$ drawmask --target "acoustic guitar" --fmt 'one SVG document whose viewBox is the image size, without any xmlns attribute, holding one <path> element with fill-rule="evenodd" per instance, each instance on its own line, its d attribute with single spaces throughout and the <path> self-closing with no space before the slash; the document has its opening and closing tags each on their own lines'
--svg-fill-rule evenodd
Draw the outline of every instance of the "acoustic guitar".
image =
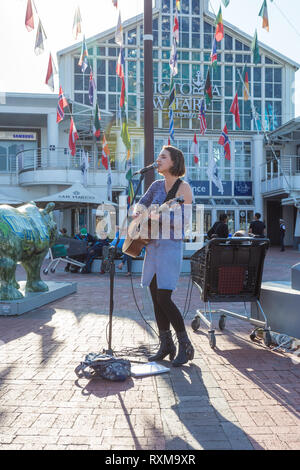
<svg viewBox="0 0 300 470">
<path fill-rule="evenodd" d="M 159 220 L 155 220 L 151 219 L 150 214 L 154 211 L 149 208 L 140 214 L 129 224 L 127 236 L 125 240 L 122 248 L 122 252 L 134 258 L 138 257 L 145 246 L 147 246 L 153 237 L 153 235 L 151 239 L 151 234 L 158 233 L 159 227 Z M 170 209 L 174 204 L 178 204 L 182 205 L 184 202 L 183 196 L 181 196 L 170 200 L 162 204 L 155 212 L 159 214 Z"/>
</svg>

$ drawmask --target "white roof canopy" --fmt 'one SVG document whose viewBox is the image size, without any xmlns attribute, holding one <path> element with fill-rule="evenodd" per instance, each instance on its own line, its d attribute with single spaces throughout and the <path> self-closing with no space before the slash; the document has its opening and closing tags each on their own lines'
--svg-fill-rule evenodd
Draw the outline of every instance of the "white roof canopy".
<svg viewBox="0 0 300 470">
<path fill-rule="evenodd" d="M 34 200 L 37 202 L 71 203 L 72 204 L 76 203 L 81 204 L 99 204 L 105 203 L 106 204 L 117 205 L 109 201 L 106 201 L 92 193 L 81 184 L 80 183 L 76 183 L 72 185 L 72 186 L 61 192 L 38 199 Z"/>
<path fill-rule="evenodd" d="M 0 204 L 3 205 L 19 205 L 24 203 L 23 201 L 13 198 L 2 193 L 0 193 Z"/>
</svg>

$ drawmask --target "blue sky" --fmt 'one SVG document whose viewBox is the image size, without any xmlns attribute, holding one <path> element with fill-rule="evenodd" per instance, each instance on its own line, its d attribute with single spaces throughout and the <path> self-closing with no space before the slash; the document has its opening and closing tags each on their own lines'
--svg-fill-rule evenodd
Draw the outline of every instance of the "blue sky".
<svg viewBox="0 0 300 470">
<path fill-rule="evenodd" d="M 50 49 L 55 55 L 57 51 L 75 43 L 72 33 L 72 29 L 75 7 L 79 4 L 83 20 L 83 27 L 86 37 L 94 35 L 111 27 L 115 27 L 117 23 L 117 12 L 110 0 L 35 0 L 38 11 L 48 38 L 46 44 L 46 52 L 39 57 L 34 54 L 35 32 L 28 33 L 24 24 L 27 0 L 1 0 L 0 5 L 0 53 L 5 67 L 1 66 L 0 79 L 0 92 L 26 92 L 47 93 L 51 90 L 44 84 Z M 300 15 L 299 0 L 274 0 L 274 4 L 268 0 L 269 10 L 270 29 L 269 33 L 261 28 L 262 20 L 257 16 L 263 0 L 230 0 L 230 4 L 227 8 L 223 8 L 223 18 L 243 31 L 253 36 L 256 26 L 258 31 L 259 40 L 297 62 L 300 63 Z M 123 20 L 135 16 L 143 11 L 144 0 L 119 0 Z M 296 115 L 300 115 L 300 72 L 297 71 L 295 87 Z M 210 10 L 217 12 L 222 0 L 210 0 Z M 283 15 L 279 10 L 280 8 L 288 20 Z"/>
</svg>

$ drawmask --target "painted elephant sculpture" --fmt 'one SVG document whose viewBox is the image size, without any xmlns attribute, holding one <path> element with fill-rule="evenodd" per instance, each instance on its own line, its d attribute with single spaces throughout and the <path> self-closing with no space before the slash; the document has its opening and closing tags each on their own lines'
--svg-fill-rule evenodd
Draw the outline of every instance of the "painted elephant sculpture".
<svg viewBox="0 0 300 470">
<path fill-rule="evenodd" d="M 15 274 L 17 263 L 21 263 L 27 273 L 26 292 L 43 292 L 48 291 L 48 286 L 41 280 L 40 273 L 41 266 L 46 255 L 50 247 L 54 244 L 57 237 L 57 227 L 52 214 L 55 204 L 50 202 L 45 209 L 39 209 L 33 201 L 18 208 L 14 208 L 7 205 L 0 205 L 0 300 L 16 300 L 23 297 L 22 293 L 17 289 L 20 287 L 15 278 Z"/>
</svg>

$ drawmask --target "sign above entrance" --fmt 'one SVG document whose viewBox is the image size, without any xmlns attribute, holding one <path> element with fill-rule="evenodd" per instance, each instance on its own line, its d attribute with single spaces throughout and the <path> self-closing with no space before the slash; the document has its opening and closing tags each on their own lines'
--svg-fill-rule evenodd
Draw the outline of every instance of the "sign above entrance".
<svg viewBox="0 0 300 470">
<path fill-rule="evenodd" d="M 209 196 L 209 181 L 201 181 L 193 180 L 188 182 L 190 183 L 193 193 L 194 196 L 197 197 Z"/>
<path fill-rule="evenodd" d="M 0 131 L 0 140 L 13 140 L 32 141 L 36 141 L 37 139 L 37 134 L 34 132 L 12 131 L 14 132 L 8 131 Z"/>
<path fill-rule="evenodd" d="M 174 117 L 197 118 L 200 110 L 201 101 L 204 97 L 205 81 L 201 76 L 201 72 L 197 71 L 194 78 L 191 83 L 189 82 L 175 83 L 176 93 L 174 115 Z M 167 82 L 154 82 L 153 101 L 154 110 L 159 110 L 168 109 L 169 105 L 170 83 L 166 81 Z M 221 87 L 212 84 L 212 92 L 215 99 L 221 98 Z"/>
<path fill-rule="evenodd" d="M 234 195 L 237 196 L 252 196 L 252 182 L 246 181 L 235 181 L 234 186 Z"/>
</svg>

